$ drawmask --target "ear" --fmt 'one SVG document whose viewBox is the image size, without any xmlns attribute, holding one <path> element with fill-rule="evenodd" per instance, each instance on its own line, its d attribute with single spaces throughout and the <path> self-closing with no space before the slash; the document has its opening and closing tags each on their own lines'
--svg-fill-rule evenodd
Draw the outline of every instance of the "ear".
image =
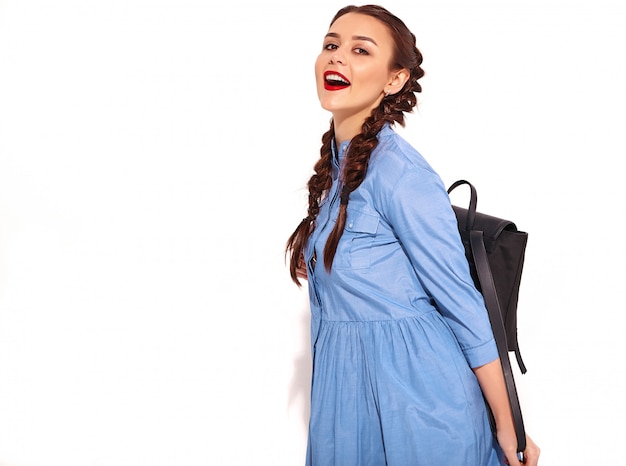
<svg viewBox="0 0 626 466">
<path fill-rule="evenodd" d="M 392 95 L 398 93 L 406 83 L 410 77 L 410 71 L 405 68 L 404 68 L 390 72 L 390 78 L 386 87 L 385 91 Z"/>
</svg>

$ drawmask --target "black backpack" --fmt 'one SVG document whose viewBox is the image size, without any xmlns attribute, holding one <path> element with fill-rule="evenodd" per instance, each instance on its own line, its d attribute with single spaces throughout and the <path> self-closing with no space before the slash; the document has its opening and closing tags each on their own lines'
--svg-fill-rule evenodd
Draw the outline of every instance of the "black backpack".
<svg viewBox="0 0 626 466">
<path fill-rule="evenodd" d="M 458 180 L 448 188 L 448 193 L 461 185 L 467 184 L 470 189 L 470 201 L 468 209 L 452 206 L 456 215 L 460 234 L 463 242 L 472 277 L 477 288 L 483 295 L 488 312 L 503 370 L 516 430 L 519 453 L 526 449 L 526 440 L 523 420 L 509 358 L 509 350 L 514 352 L 522 374 L 527 372 L 520 354 L 517 333 L 517 308 L 520 284 L 528 236 L 527 232 L 519 231 L 513 222 L 477 212 L 477 195 L 475 187 L 466 180 Z M 491 422 L 494 429 L 493 417 L 490 411 Z"/>
</svg>

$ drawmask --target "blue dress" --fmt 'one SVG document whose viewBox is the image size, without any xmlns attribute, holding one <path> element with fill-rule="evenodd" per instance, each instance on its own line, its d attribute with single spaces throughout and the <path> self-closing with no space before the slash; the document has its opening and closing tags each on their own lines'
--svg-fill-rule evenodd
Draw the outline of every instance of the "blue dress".
<svg viewBox="0 0 626 466">
<path fill-rule="evenodd" d="M 441 180 L 421 155 L 388 125 L 378 134 L 379 144 L 372 153 L 365 181 L 350 196 L 345 229 L 338 246 L 330 275 L 323 265 L 323 249 L 339 209 L 338 172 L 349 142 L 342 143 L 334 155 L 334 182 L 320 209 L 315 230 L 305 250 L 310 298 L 313 368 L 307 460 L 307 466 L 490 466 L 503 464 L 502 453 L 491 431 L 482 393 L 472 369 L 492 361 L 498 356 L 483 300 L 472 281 L 448 195 Z"/>
</svg>

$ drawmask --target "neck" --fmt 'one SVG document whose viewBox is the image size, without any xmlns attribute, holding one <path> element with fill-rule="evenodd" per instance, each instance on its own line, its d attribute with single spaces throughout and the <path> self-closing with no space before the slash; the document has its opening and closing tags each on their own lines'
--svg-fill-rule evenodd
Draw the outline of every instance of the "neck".
<svg viewBox="0 0 626 466">
<path fill-rule="evenodd" d="M 371 115 L 371 109 L 366 112 L 354 113 L 346 115 L 339 112 L 333 113 L 333 118 L 335 138 L 338 145 L 343 142 L 351 140 L 362 131 L 362 126 L 367 117 Z"/>
<path fill-rule="evenodd" d="M 382 99 L 382 95 L 370 106 L 355 110 L 354 108 L 346 109 L 343 112 L 338 110 L 333 112 L 333 118 L 335 133 L 335 139 L 338 145 L 342 142 L 351 140 L 357 135 L 361 133 L 363 124 L 368 117 L 370 117 L 374 109 L 378 107 Z"/>
<path fill-rule="evenodd" d="M 342 142 L 351 140 L 357 135 L 361 132 L 362 125 L 363 121 L 352 121 L 344 119 L 339 119 L 334 116 L 333 118 L 334 126 L 335 140 L 338 146 Z"/>
</svg>

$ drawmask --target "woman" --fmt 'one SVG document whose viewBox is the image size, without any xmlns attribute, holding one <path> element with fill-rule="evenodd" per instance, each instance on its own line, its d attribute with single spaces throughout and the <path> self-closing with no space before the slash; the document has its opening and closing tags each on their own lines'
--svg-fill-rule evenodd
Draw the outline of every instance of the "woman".
<svg viewBox="0 0 626 466">
<path fill-rule="evenodd" d="M 300 278 L 308 278 L 312 320 L 313 372 L 307 465 L 473 466 L 519 465 L 514 428 L 501 368 L 484 304 L 470 277 L 455 218 L 443 183 L 424 158 L 393 130 L 393 123 L 404 125 L 404 115 L 417 104 L 415 93 L 421 91 L 422 57 L 415 45 L 415 37 L 401 20 L 377 5 L 342 8 L 332 21 L 315 66 L 318 95 L 323 108 L 332 113 L 330 130 L 322 138 L 321 156 L 308 183 L 309 195 L 308 214 L 286 243 L 292 279 L 300 286 Z M 523 464 L 537 465 L 539 450 L 529 437 Z M 492 435 L 484 399 L 494 412 L 498 436 Z"/>
</svg>

